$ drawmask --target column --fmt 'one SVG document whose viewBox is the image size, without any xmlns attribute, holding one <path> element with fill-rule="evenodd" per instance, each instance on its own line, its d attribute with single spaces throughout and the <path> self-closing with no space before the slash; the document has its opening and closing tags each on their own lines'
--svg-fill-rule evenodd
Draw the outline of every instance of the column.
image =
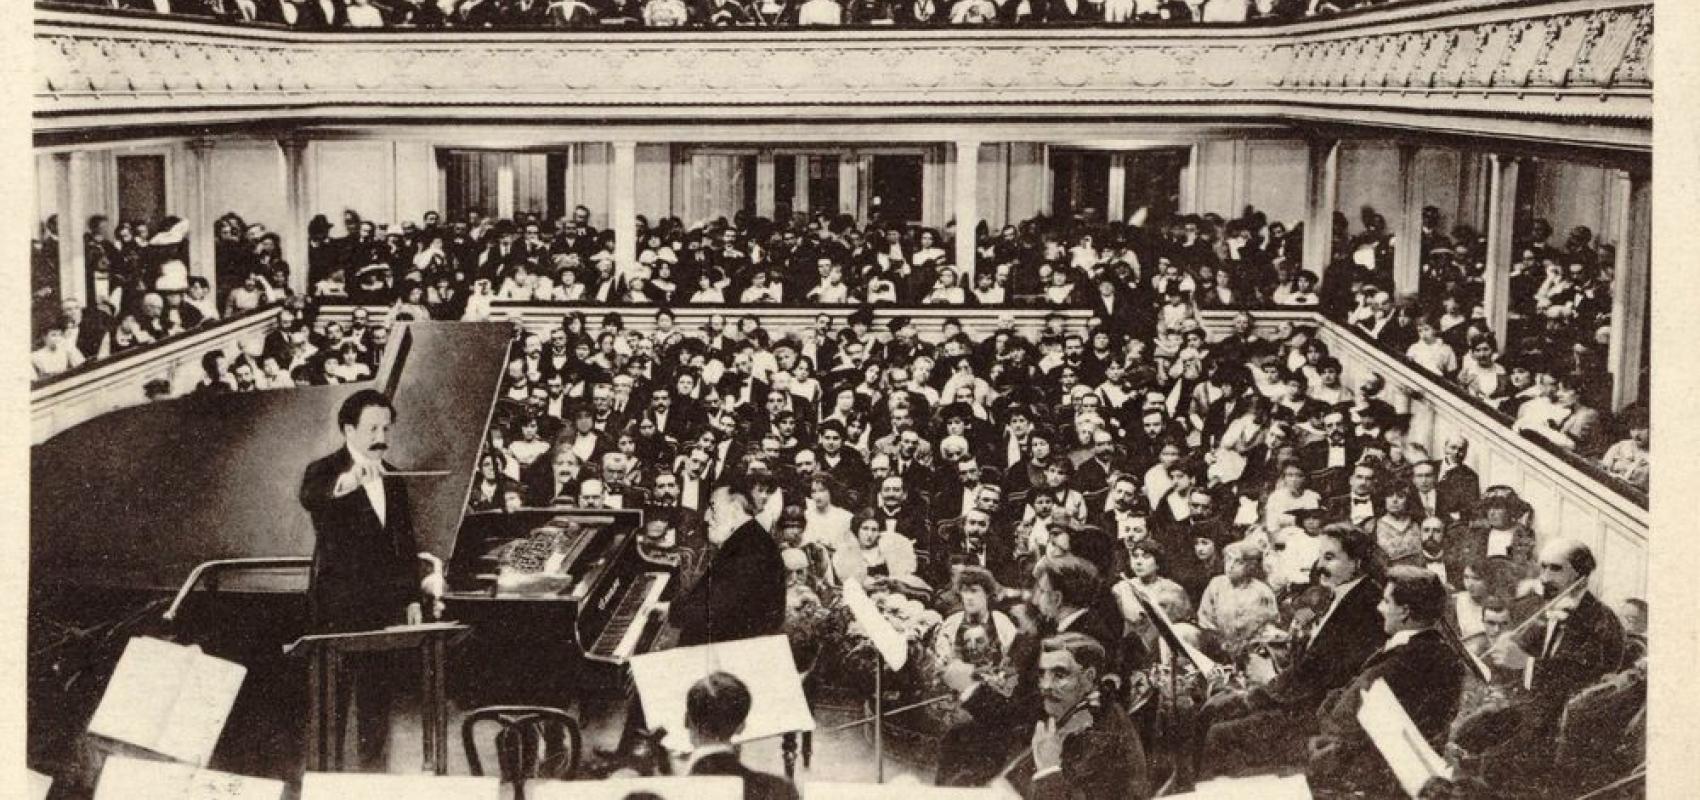
<svg viewBox="0 0 1700 800">
<path fill-rule="evenodd" d="M 1498 154 L 1489 154 L 1489 181 L 1486 266 L 1484 304 L 1490 326 L 1501 346 L 1505 345 L 1509 308 L 1509 270 L 1515 255 L 1513 251 L 1513 221 L 1517 203 L 1516 190 L 1518 180 L 1519 162 L 1514 158 Z"/>
<path fill-rule="evenodd" d="M 499 219 L 513 219 L 515 214 L 516 200 L 516 189 L 513 156 L 509 154 L 503 154 L 498 158 L 497 179 L 497 206 L 496 213 Z"/>
<path fill-rule="evenodd" d="M 615 229 L 617 270 L 627 273 L 636 267 L 637 259 L 635 197 L 636 175 L 635 159 L 636 143 L 631 141 L 613 142 L 613 173 L 611 177 L 612 209 L 609 225 Z"/>
<path fill-rule="evenodd" d="M 1636 400 L 1639 395 L 1646 329 L 1649 313 L 1652 186 L 1649 172 L 1632 172 L 1619 181 L 1618 191 L 1622 194 L 1620 225 L 1623 235 L 1618 245 L 1613 286 L 1610 339 L 1609 364 L 1614 380 L 1612 390 L 1612 406 L 1614 411 Z"/>
<path fill-rule="evenodd" d="M 800 153 L 794 157 L 794 186 L 792 202 L 792 212 L 809 212 L 809 168 L 810 156 Z"/>
<path fill-rule="evenodd" d="M 1111 222 L 1118 221 L 1125 221 L 1128 212 L 1125 207 L 1126 183 L 1126 154 L 1118 152 L 1110 155 L 1106 208 L 1106 220 Z"/>
<path fill-rule="evenodd" d="M 1419 147 L 1413 144 L 1400 144 L 1398 148 L 1398 178 L 1402 193 L 1402 214 L 1395 224 L 1396 247 L 1394 257 L 1394 273 L 1395 295 L 1414 295 L 1418 289 L 1422 261 L 1426 256 L 1421 247 L 1422 232 L 1420 183 L 1415 171 Z"/>
<path fill-rule="evenodd" d="M 756 193 L 755 204 L 757 216 L 772 219 L 776 212 L 776 176 L 774 155 L 772 151 L 764 148 L 758 152 L 756 163 Z"/>
<path fill-rule="evenodd" d="M 976 267 L 976 249 L 975 232 L 980 217 L 977 207 L 978 159 L 980 142 L 972 140 L 956 142 L 953 187 L 954 191 L 955 242 L 955 262 L 958 272 L 964 283 L 970 285 Z"/>
<path fill-rule="evenodd" d="M 861 193 L 860 178 L 860 156 L 853 151 L 840 154 L 838 160 L 838 213 L 851 215 L 860 221 L 865 219 L 865 215 L 859 215 L 858 210 Z"/>
<path fill-rule="evenodd" d="M 300 137 L 288 137 L 278 141 L 283 157 L 287 228 L 280 233 L 284 259 L 290 266 L 289 288 L 297 294 L 305 294 L 309 287 L 310 260 L 308 242 L 308 226 L 312 217 L 311 198 L 311 185 L 309 181 L 307 155 L 308 139 Z"/>
<path fill-rule="evenodd" d="M 205 278 L 212 287 L 211 297 L 221 297 L 217 282 L 215 238 L 213 234 L 214 212 L 208 206 L 210 176 L 210 155 L 215 142 L 207 137 L 188 140 L 186 147 L 190 157 L 188 190 L 185 216 L 189 223 L 189 271 L 191 275 Z"/>
<path fill-rule="evenodd" d="M 1197 207 L 1199 192 L 1198 184 L 1200 169 L 1200 144 L 1195 144 L 1188 148 L 1188 162 L 1180 175 L 1179 182 L 1178 212 L 1184 214 L 1199 213 Z"/>
<path fill-rule="evenodd" d="M 58 245 L 57 257 L 59 266 L 58 287 L 60 301 L 75 298 L 83 299 L 85 283 L 82 246 L 81 199 L 74 162 L 74 153 L 53 153 L 57 197 L 52 213 L 57 219 Z"/>
<path fill-rule="evenodd" d="M 1309 179 L 1307 189 L 1307 204 L 1306 227 L 1303 240 L 1303 267 L 1321 277 L 1326 271 L 1332 258 L 1332 238 L 1333 216 L 1337 204 L 1339 140 L 1325 139 L 1309 141 Z"/>
</svg>

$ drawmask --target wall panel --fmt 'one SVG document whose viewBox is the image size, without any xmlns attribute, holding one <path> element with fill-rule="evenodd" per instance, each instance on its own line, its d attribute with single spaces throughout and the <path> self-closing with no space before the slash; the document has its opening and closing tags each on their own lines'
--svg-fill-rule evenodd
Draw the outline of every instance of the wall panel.
<svg viewBox="0 0 1700 800">
<path fill-rule="evenodd" d="M 1248 173 L 1244 198 L 1233 208 L 1236 213 L 1241 206 L 1248 204 L 1263 212 L 1271 222 L 1283 222 L 1290 228 L 1303 221 L 1306 209 L 1306 198 L 1303 189 L 1307 184 L 1309 169 L 1309 151 L 1303 141 L 1255 141 L 1247 143 Z"/>
<path fill-rule="evenodd" d="M 674 205 L 671 145 L 665 144 L 639 144 L 636 149 L 635 213 L 645 216 L 652 224 L 677 212 Z"/>
<path fill-rule="evenodd" d="M 207 211 L 216 218 L 232 210 L 250 224 L 260 223 L 281 236 L 290 234 L 284 182 L 282 152 L 275 143 L 264 142 L 221 142 L 208 155 L 210 172 L 207 183 Z"/>
<path fill-rule="evenodd" d="M 1339 177 L 1337 210 L 1345 214 L 1354 233 L 1362 230 L 1360 210 L 1367 204 L 1386 218 L 1390 230 L 1395 228 L 1402 212 L 1402 192 L 1398 179 L 1398 150 L 1395 145 L 1383 142 L 1354 142 L 1342 143 L 1339 156 Z"/>
<path fill-rule="evenodd" d="M 364 219 L 385 222 L 395 221 L 393 182 L 393 144 L 389 142 L 341 142 L 320 141 L 310 144 L 310 157 L 314 159 L 312 173 L 314 185 L 312 213 L 322 213 L 340 228 L 340 220 L 344 209 L 354 209 Z M 338 229 L 333 235 L 342 235 Z"/>
</svg>

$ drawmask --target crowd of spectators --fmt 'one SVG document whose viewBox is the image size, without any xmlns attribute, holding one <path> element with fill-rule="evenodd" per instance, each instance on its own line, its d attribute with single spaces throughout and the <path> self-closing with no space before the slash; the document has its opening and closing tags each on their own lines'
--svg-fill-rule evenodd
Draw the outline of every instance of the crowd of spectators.
<svg viewBox="0 0 1700 800">
<path fill-rule="evenodd" d="M 1588 227 L 1574 227 L 1562 244 L 1554 244 L 1552 225 L 1535 217 L 1517 229 L 1508 284 L 1508 309 L 1504 342 L 1491 329 L 1485 307 L 1486 241 L 1467 225 L 1444 229 L 1438 209 L 1426 206 L 1422 212 L 1421 271 L 1416 293 L 1398 296 L 1392 278 L 1395 243 L 1384 219 L 1370 208 L 1362 209 L 1362 232 L 1348 236 L 1346 217 L 1336 214 L 1331 263 L 1315 301 L 1328 314 L 1355 327 L 1387 349 L 1435 375 L 1454 381 L 1462 392 L 1485 403 L 1514 420 L 1514 426 L 1601 465 L 1610 475 L 1644 491 L 1648 484 L 1649 416 L 1645 401 L 1646 375 L 1642 375 L 1643 399 L 1611 414 L 1613 379 L 1608 367 L 1616 247 L 1596 241 Z"/>
<path fill-rule="evenodd" d="M 810 26 L 1077 25 L 1100 23 L 1134 25 L 1193 23 L 1238 23 L 1254 20 L 1277 21 L 1332 14 L 1381 0 L 1049 0 L 746 0 L 415 0 L 59 0 L 68 4 L 191 16 L 244 24 L 271 24 L 311 30 L 393 28 L 438 29 L 542 28 Z"/>
<path fill-rule="evenodd" d="M 1369 686 L 1358 670 L 1370 655 L 1425 639 L 1440 659 L 1416 673 L 1378 672 L 1457 771 L 1444 796 L 1503 797 L 1597 785 L 1634 767 L 1639 730 L 1622 722 L 1644 683 L 1643 602 L 1623 606 L 1627 626 L 1576 585 L 1598 567 L 1585 545 L 1558 537 L 1509 487 L 1482 486 L 1462 438 L 1432 454 L 1404 438 L 1407 421 L 1376 396 L 1377 382 L 1347 388 L 1309 330 L 1263 337 L 1244 314 L 1216 341 L 1190 323 L 1179 349 L 1094 321 L 1075 331 L 1057 314 L 1025 334 L 1007 317 L 990 336 L 970 336 L 952 319 L 924 331 L 910 319 L 823 313 L 805 331 L 777 334 L 752 314 L 685 330 L 668 311 L 624 311 L 595 321 L 573 312 L 548 332 L 519 334 L 470 494 L 472 511 L 551 507 L 644 508 L 646 548 L 705 556 L 710 493 L 729 489 L 782 548 L 793 621 L 857 583 L 906 598 L 885 603 L 922 634 L 936 681 L 960 697 L 953 726 L 938 739 L 938 782 L 979 785 L 1031 745 L 1039 712 L 1038 642 L 1062 631 L 1092 638 L 1092 667 L 1094 715 L 1127 716 L 1143 745 L 1136 760 L 1061 756 L 1062 776 L 1085 796 L 1144 796 L 1153 788 L 1271 766 L 1308 769 L 1313 785 L 1377 793 L 1397 790 L 1347 708 L 1327 698 L 1329 690 Z M 1540 608 L 1563 595 L 1586 625 L 1554 641 Z M 1587 730 L 1560 724 L 1584 695 L 1591 704 Z M 1186 649 L 1172 647 L 1153 611 L 1160 608 Z M 1471 677 L 1464 649 L 1486 661 L 1486 678 Z M 627 325 L 634 313 L 655 314 L 641 332 Z"/>
<path fill-rule="evenodd" d="M 90 215 L 82 231 L 86 296 L 93 301 L 60 296 L 58 218 L 50 218 L 41 235 L 32 241 L 32 268 L 35 274 L 32 317 L 37 348 L 31 355 L 36 380 L 61 373 L 90 361 L 129 351 L 275 302 L 288 296 L 288 266 L 281 259 L 281 238 L 260 224 L 248 224 L 231 212 L 214 221 L 216 293 L 207 278 L 189 273 L 189 222 L 173 215 L 157 221 L 123 220 L 114 225 L 106 215 Z"/>
</svg>

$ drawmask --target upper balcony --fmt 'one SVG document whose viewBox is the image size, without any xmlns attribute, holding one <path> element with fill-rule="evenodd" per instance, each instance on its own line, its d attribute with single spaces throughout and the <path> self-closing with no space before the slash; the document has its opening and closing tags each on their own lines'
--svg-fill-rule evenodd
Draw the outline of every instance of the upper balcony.
<svg viewBox="0 0 1700 800">
<path fill-rule="evenodd" d="M 257 116 L 284 126 L 319 122 L 402 123 L 455 121 L 747 123 L 753 121 L 796 122 L 798 109 L 807 108 L 807 123 L 1010 122 L 1219 120 L 1318 123 L 1451 132 L 1645 151 L 1650 145 L 1652 12 L 1650 0 L 1444 0 L 1377 7 L 1359 13 L 1280 24 L 1172 27 L 623 29 L 590 31 L 380 30 L 314 32 L 46 7 L 36 10 L 34 108 L 36 135 L 42 141 L 254 125 Z"/>
</svg>

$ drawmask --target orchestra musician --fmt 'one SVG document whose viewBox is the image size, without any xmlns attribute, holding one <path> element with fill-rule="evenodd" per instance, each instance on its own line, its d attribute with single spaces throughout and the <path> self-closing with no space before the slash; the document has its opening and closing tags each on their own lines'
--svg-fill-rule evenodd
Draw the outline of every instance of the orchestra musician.
<svg viewBox="0 0 1700 800">
<path fill-rule="evenodd" d="M 385 474 L 395 468 L 383 460 L 395 418 L 394 406 L 383 393 L 369 389 L 354 392 L 341 406 L 336 418 L 345 446 L 307 465 L 298 496 L 313 522 L 315 541 L 308 591 L 312 628 L 315 633 L 344 633 L 379 629 L 400 623 L 417 624 L 425 617 L 421 601 L 430 579 L 421 577 L 421 551 L 414 533 L 406 488 L 401 479 Z M 338 741 L 346 732 L 348 700 L 355 685 L 359 685 L 359 763 L 364 770 L 384 770 L 392 680 L 387 677 L 391 663 L 381 654 L 364 655 L 349 665 L 338 703 Z"/>
<path fill-rule="evenodd" d="M 1505 634 L 1489 649 L 1486 659 L 1491 666 L 1521 671 L 1526 692 L 1513 710 L 1516 720 L 1512 735 L 1493 746 L 1489 759 L 1526 778 L 1516 784 L 1557 780 L 1550 769 L 1561 716 L 1571 698 L 1622 666 L 1626 641 L 1619 618 L 1587 589 L 1597 563 L 1588 545 L 1574 539 L 1560 538 L 1547 542 L 1539 551 L 1539 582 L 1547 604 L 1535 618 Z"/>
<path fill-rule="evenodd" d="M 1373 796 L 1398 795 L 1398 783 L 1365 734 L 1357 716 L 1363 692 L 1382 679 L 1424 737 L 1438 751 L 1443 750 L 1447 734 L 1460 705 L 1466 673 L 1463 653 L 1442 625 L 1449 598 L 1445 586 L 1436 575 L 1418 566 L 1391 567 L 1378 610 L 1388 639 L 1382 649 L 1368 659 L 1350 684 L 1332 693 L 1319 712 L 1319 735 L 1311 739 L 1307 777 L 1313 787 L 1328 785 Z"/>
<path fill-rule="evenodd" d="M 710 497 L 710 508 L 707 519 L 708 537 L 715 548 L 706 569 L 696 584 L 671 603 L 668 614 L 673 626 L 680 630 L 679 645 L 686 646 L 729 641 L 779 633 L 784 619 L 785 597 L 785 569 L 777 544 L 756 519 L 749 480 L 737 478 L 715 488 Z"/>
<path fill-rule="evenodd" d="M 1044 640 L 1039 665 L 1039 688 L 1046 716 L 1035 724 L 1030 745 L 1034 770 L 1027 797 L 1039 800 L 1086 800 L 1090 798 L 1126 798 L 1136 800 L 1149 796 L 1144 748 L 1129 718 L 1113 701 L 1100 694 L 1099 679 L 1108 665 L 1104 648 L 1096 639 L 1081 633 L 1065 632 Z"/>
<path fill-rule="evenodd" d="M 744 728 L 752 703 L 751 693 L 742 680 L 726 672 L 716 671 L 697 681 L 687 692 L 685 724 L 693 747 L 687 772 L 691 775 L 721 775 L 742 778 L 744 800 L 797 800 L 798 792 L 790 782 L 778 776 L 755 771 L 743 764 L 732 741 Z"/>
<path fill-rule="evenodd" d="M 1381 566 L 1372 536 L 1348 523 L 1333 523 L 1321 532 L 1317 571 L 1334 598 L 1304 639 L 1307 643 L 1291 667 L 1263 686 L 1221 693 L 1211 697 L 1200 711 L 1192 761 L 1182 758 L 1180 781 L 1217 774 L 1234 774 L 1238 769 L 1303 763 L 1302 745 L 1316 727 L 1316 712 L 1328 693 L 1348 683 L 1366 659 L 1383 646 L 1386 636 L 1377 606 L 1381 598 Z"/>
</svg>

